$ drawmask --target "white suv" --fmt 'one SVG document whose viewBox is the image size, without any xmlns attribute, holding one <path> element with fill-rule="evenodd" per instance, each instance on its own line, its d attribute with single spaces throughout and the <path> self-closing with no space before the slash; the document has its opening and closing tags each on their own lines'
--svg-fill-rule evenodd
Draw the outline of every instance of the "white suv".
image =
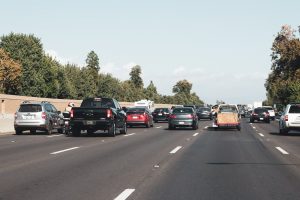
<svg viewBox="0 0 300 200">
<path fill-rule="evenodd" d="M 281 134 L 285 134 L 289 132 L 291 130 L 299 130 L 300 132 L 300 103 L 290 103 L 292 104 L 288 104 L 283 114 L 280 118 L 279 123 L 279 133 Z"/>
<path fill-rule="evenodd" d="M 263 108 L 267 109 L 269 113 L 270 119 L 275 120 L 275 113 L 274 109 L 270 106 L 263 106 Z"/>
</svg>

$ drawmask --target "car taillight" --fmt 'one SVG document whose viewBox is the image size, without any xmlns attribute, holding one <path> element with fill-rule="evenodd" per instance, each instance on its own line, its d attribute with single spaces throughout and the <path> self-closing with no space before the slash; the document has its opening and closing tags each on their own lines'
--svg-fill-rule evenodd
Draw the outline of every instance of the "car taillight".
<svg viewBox="0 0 300 200">
<path fill-rule="evenodd" d="M 46 113 L 44 112 L 43 111 L 41 117 L 42 115 L 42 119 L 46 119 L 47 117 Z"/>
<path fill-rule="evenodd" d="M 70 118 L 73 118 L 74 116 L 74 111 L 75 110 L 71 109 L 70 114 Z"/>
<path fill-rule="evenodd" d="M 112 110 L 111 109 L 107 109 L 107 118 L 111 118 L 112 116 Z"/>
<path fill-rule="evenodd" d="M 253 116 L 257 116 L 259 114 L 253 113 L 252 114 Z"/>
<path fill-rule="evenodd" d="M 288 121 L 288 115 L 285 115 L 284 118 L 285 121 Z"/>
<path fill-rule="evenodd" d="M 176 118 L 176 115 L 172 114 L 169 116 L 169 118 L 174 119 Z"/>
<path fill-rule="evenodd" d="M 269 116 L 269 113 L 267 112 L 264 114 L 267 116 Z"/>
<path fill-rule="evenodd" d="M 191 114 L 187 115 L 187 118 L 193 118 L 193 116 L 194 115 Z"/>
</svg>

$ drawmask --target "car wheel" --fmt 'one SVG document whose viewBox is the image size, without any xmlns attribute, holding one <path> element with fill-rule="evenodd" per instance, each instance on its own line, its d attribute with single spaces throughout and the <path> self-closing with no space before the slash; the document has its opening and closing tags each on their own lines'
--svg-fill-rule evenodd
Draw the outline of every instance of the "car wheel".
<svg viewBox="0 0 300 200">
<path fill-rule="evenodd" d="M 114 121 L 113 124 L 109 127 L 108 132 L 108 133 L 111 137 L 115 137 L 116 135 L 116 127 Z"/>
<path fill-rule="evenodd" d="M 264 122 L 269 123 L 270 123 L 270 120 L 269 119 Z"/>
<path fill-rule="evenodd" d="M 79 137 L 81 134 L 81 130 L 79 129 L 72 129 L 71 134 L 71 135 L 75 137 Z"/>
<path fill-rule="evenodd" d="M 16 135 L 21 135 L 22 134 L 22 130 L 18 129 L 15 130 Z"/>
<path fill-rule="evenodd" d="M 88 131 L 87 129 L 87 135 L 92 136 L 94 134 L 94 130 L 89 129 Z"/>
<path fill-rule="evenodd" d="M 197 130 L 198 128 L 198 126 L 196 124 L 192 126 L 193 131 L 194 130 Z"/>
<path fill-rule="evenodd" d="M 122 129 L 120 129 L 120 134 L 127 134 L 127 126 L 126 122 L 125 122 Z"/>
<path fill-rule="evenodd" d="M 173 130 L 174 128 L 174 126 L 170 124 L 169 123 L 168 128 L 169 130 Z"/>
<path fill-rule="evenodd" d="M 50 122 L 46 131 L 47 134 L 50 135 L 53 133 L 53 128 L 51 123 Z"/>
<path fill-rule="evenodd" d="M 250 119 L 250 123 L 254 123 L 254 120 L 252 119 Z"/>
<path fill-rule="evenodd" d="M 63 128 L 59 128 L 58 130 L 57 128 L 57 131 L 59 134 L 63 134 L 64 133 L 64 129 Z"/>
<path fill-rule="evenodd" d="M 239 132 L 241 130 L 241 126 L 240 125 L 236 125 L 238 126 L 236 127 Z"/>
<path fill-rule="evenodd" d="M 159 121 L 155 120 L 154 119 L 154 123 L 157 123 Z"/>
<path fill-rule="evenodd" d="M 146 124 L 146 128 L 149 128 L 150 127 L 150 123 L 149 120 Z"/>
</svg>

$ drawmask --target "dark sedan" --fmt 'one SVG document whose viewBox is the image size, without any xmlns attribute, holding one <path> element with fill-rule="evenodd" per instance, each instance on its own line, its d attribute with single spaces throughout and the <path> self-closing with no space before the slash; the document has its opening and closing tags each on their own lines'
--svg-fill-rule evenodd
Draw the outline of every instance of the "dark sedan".
<svg viewBox="0 0 300 200">
<path fill-rule="evenodd" d="M 168 125 L 170 130 L 174 129 L 177 127 L 191 127 L 195 130 L 198 129 L 198 118 L 196 113 L 193 108 L 189 107 L 185 107 L 181 108 L 175 108 L 172 112 L 172 113 L 169 117 Z"/>
<path fill-rule="evenodd" d="M 198 107 L 197 114 L 199 120 L 202 119 L 208 119 L 212 120 L 212 113 L 210 108 L 206 107 L 200 107 L 199 109 Z"/>
<path fill-rule="evenodd" d="M 154 122 L 163 121 L 168 121 L 170 113 L 171 112 L 169 108 L 156 108 L 152 114 Z"/>
<path fill-rule="evenodd" d="M 268 110 L 266 108 L 262 108 L 258 107 L 260 108 L 255 108 L 250 116 L 250 122 L 253 123 L 256 121 L 263 121 L 267 123 L 270 123 L 270 116 Z"/>
</svg>

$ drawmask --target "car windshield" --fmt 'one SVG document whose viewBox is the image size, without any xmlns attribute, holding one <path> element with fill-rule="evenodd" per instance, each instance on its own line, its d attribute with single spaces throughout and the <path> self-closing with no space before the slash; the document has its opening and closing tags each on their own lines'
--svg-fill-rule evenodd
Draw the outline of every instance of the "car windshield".
<svg viewBox="0 0 300 200">
<path fill-rule="evenodd" d="M 227 105 L 225 106 L 220 106 L 219 111 L 220 112 L 222 113 L 227 112 L 233 112 L 237 113 L 237 108 L 235 106 Z"/>
<path fill-rule="evenodd" d="M 41 112 L 42 110 L 42 106 L 38 104 L 23 104 L 25 105 L 21 105 L 19 111 L 20 112 Z"/>
<path fill-rule="evenodd" d="M 173 110 L 173 114 L 188 113 L 193 113 L 193 109 L 191 108 L 176 108 Z"/>
<path fill-rule="evenodd" d="M 289 112 L 290 113 L 300 113 L 300 104 L 298 105 L 291 105 Z"/>
</svg>

